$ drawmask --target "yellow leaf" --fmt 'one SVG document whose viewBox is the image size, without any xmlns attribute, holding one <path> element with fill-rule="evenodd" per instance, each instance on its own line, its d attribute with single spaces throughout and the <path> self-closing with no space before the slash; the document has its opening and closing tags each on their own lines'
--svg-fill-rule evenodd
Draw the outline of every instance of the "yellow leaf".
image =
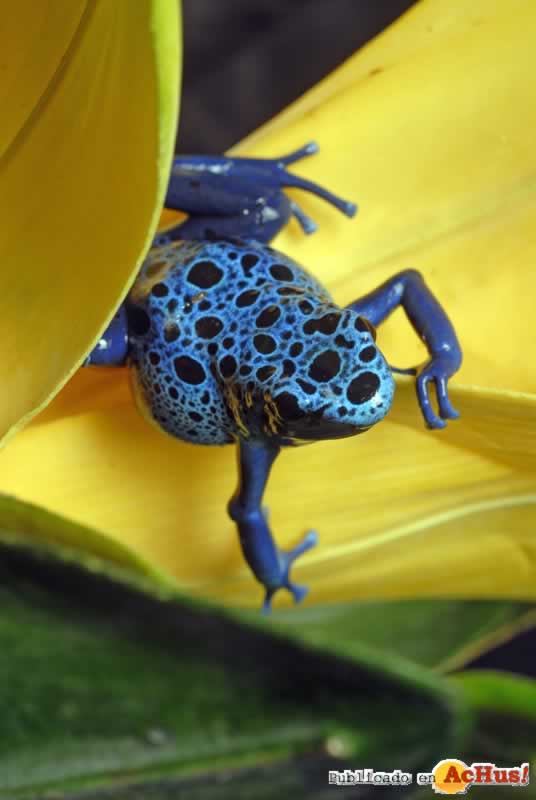
<svg viewBox="0 0 536 800">
<path fill-rule="evenodd" d="M 316 90 L 297 104 L 298 112 L 285 112 L 235 151 L 265 156 L 287 151 L 312 138 L 319 139 L 321 154 L 299 164 L 299 172 L 360 203 L 360 212 L 351 224 L 315 198 L 296 193 L 296 199 L 321 225 L 319 233 L 304 240 L 296 226 L 287 228 L 274 245 L 311 268 L 330 288 L 339 302 L 349 302 L 405 267 L 421 269 L 453 319 L 466 354 L 459 379 L 466 383 L 522 391 L 536 391 L 536 361 L 523 356 L 536 348 L 536 326 L 531 324 L 533 299 L 530 289 L 536 260 L 536 153 L 531 132 L 536 125 L 532 86 L 526 76 L 536 69 L 536 9 L 532 2 L 476 2 L 431 0 L 421 3 L 362 52 L 355 55 L 330 82 L 333 87 L 328 100 L 313 102 Z M 398 367 L 422 361 L 426 352 L 401 314 L 382 327 L 380 345 Z"/>
<path fill-rule="evenodd" d="M 399 384 L 393 415 L 384 423 L 361 437 L 287 450 L 276 464 L 267 495 L 273 527 L 281 547 L 291 546 L 307 526 L 317 527 L 321 538 L 319 547 L 295 566 L 295 577 L 312 585 L 314 602 L 340 599 L 430 595 L 534 597 L 536 582 L 536 493 L 534 485 L 535 436 L 528 440 L 520 458 L 523 430 L 536 428 L 536 399 L 461 388 L 452 397 L 463 413 L 465 436 L 460 428 L 434 434 L 422 429 L 415 406 L 413 385 L 404 378 Z M 204 448 L 178 442 L 145 423 L 132 403 L 126 370 L 112 371 L 101 369 L 78 373 L 57 399 L 2 455 L 0 478 L 2 489 L 128 543 L 135 553 L 176 578 L 182 588 L 235 603 L 258 604 L 261 592 L 242 560 L 233 523 L 224 512 L 236 480 L 234 448 Z"/>
<path fill-rule="evenodd" d="M 72 374 L 115 311 L 150 242 L 161 207 L 174 143 L 178 89 L 178 20 L 176 0 L 122 0 L 66 3 L 61 0 L 24 0 L 3 12 L 0 45 L 3 72 L 0 87 L 3 113 L 0 128 L 0 260 L 3 266 L 3 290 L 0 299 L 1 382 L 4 396 L 0 409 L 0 436 L 13 431 L 35 414 Z"/>
<path fill-rule="evenodd" d="M 466 356 L 459 384 L 451 395 L 463 418 L 437 434 L 424 429 L 410 379 L 399 379 L 393 412 L 385 422 L 362 437 L 289 450 L 277 462 L 266 498 L 276 539 L 283 548 L 293 544 L 308 526 L 318 528 L 321 544 L 296 564 L 294 578 L 311 584 L 310 602 L 405 596 L 534 597 L 536 593 L 536 433 L 535 369 L 531 357 L 535 342 L 532 303 L 536 241 L 533 131 L 536 121 L 529 76 L 535 67 L 536 12 L 531 1 L 508 4 L 486 0 L 425 0 L 324 83 L 246 143 L 238 152 L 271 156 L 287 152 L 315 137 L 322 153 L 299 164 L 297 171 L 360 203 L 361 213 L 351 223 L 313 197 L 299 196 L 300 203 L 320 224 L 320 232 L 307 239 L 292 225 L 274 243 L 320 276 L 341 303 L 349 302 L 403 267 L 420 269 L 455 321 Z M 261 593 L 241 558 L 235 530 L 224 509 L 236 481 L 233 448 L 200 448 L 172 440 L 146 424 L 134 408 L 125 370 L 80 372 L 42 415 L 11 444 L 0 461 L 0 488 L 102 531 L 123 542 L 190 591 L 237 603 L 258 605 Z M 401 366 L 421 361 L 425 353 L 405 319 L 398 313 L 379 333 L 379 344 L 391 363 Z"/>
</svg>

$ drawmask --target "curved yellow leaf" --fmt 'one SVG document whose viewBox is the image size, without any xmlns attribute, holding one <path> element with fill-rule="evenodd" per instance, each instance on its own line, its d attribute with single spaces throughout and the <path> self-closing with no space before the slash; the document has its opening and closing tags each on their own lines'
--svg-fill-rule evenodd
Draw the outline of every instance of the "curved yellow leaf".
<svg viewBox="0 0 536 800">
<path fill-rule="evenodd" d="M 0 301 L 0 339 L 3 343 L 0 374 L 4 397 L 0 409 L 0 437 L 29 419 L 71 375 L 114 312 L 149 243 L 159 214 L 174 144 L 178 88 L 178 25 L 176 0 L 152 0 L 72 3 L 39 1 L 27 9 L 8 10 L 0 44 L 8 63 L 0 81 L 3 115 L 0 131 L 0 260 L 3 266 L 3 289 Z"/>
<path fill-rule="evenodd" d="M 35 112 L 64 61 L 68 58 L 69 50 L 76 39 L 76 30 L 83 27 L 88 8 L 87 0 L 74 0 L 67 5 L 59 0 L 55 2 L 40 3 L 33 0 L 22 0 L 22 2 L 7 4 L 2 7 L 1 50 L 2 78 L 0 85 L 0 107 L 4 110 L 0 122 L 0 158 L 4 154 L 16 136 L 28 122 L 30 116 Z"/>
</svg>

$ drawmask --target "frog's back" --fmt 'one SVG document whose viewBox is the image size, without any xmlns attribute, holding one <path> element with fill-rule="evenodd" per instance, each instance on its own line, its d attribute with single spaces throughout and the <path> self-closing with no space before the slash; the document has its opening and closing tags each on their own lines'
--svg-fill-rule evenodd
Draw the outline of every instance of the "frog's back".
<svg viewBox="0 0 536 800">
<path fill-rule="evenodd" d="M 325 299 L 329 298 L 325 289 L 313 276 L 285 255 L 262 243 L 237 239 L 220 239 L 216 241 L 177 241 L 152 249 L 144 263 L 131 293 L 131 297 L 144 297 L 162 279 L 176 300 L 202 297 L 208 304 L 223 312 L 224 306 L 217 308 L 218 304 L 235 301 L 243 291 L 264 289 L 270 286 L 281 291 L 276 296 L 284 296 L 287 289 L 297 287 Z"/>
<path fill-rule="evenodd" d="M 279 349 L 287 349 L 296 323 L 316 307 L 331 304 L 331 298 L 317 280 L 289 258 L 263 244 L 230 239 L 211 242 L 176 242 L 151 250 L 131 291 L 128 302 L 131 354 L 136 383 L 136 394 L 148 416 L 169 433 L 187 441 L 206 444 L 222 444 L 233 441 L 240 432 L 240 413 L 233 405 L 233 397 L 226 389 L 232 381 L 246 383 L 251 374 L 273 373 Z"/>
</svg>

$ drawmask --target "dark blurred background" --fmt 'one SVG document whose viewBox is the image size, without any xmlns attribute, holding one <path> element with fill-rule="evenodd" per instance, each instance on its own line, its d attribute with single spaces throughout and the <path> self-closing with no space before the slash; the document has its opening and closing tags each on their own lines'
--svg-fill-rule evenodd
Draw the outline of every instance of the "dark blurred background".
<svg viewBox="0 0 536 800">
<path fill-rule="evenodd" d="M 404 0 L 223 0 L 182 0 L 184 25 L 184 69 L 180 124 L 176 152 L 185 153 L 221 153 L 275 115 L 331 71 L 418 1 Z M 473 666 L 506 669 L 536 676 L 536 635 L 531 630 L 475 662 Z M 313 129 L 309 138 L 316 137 Z"/>
<path fill-rule="evenodd" d="M 269 119 L 325 76 L 412 5 L 412 0 L 222 0 L 182 0 L 184 23 L 184 75 L 181 113 L 177 151 L 184 153 L 202 152 L 215 153 L 224 151 Z"/>
</svg>

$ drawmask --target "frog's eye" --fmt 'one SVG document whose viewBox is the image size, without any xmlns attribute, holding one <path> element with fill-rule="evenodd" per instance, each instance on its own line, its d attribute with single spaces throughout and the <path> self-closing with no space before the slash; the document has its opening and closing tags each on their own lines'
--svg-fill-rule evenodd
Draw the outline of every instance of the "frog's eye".
<svg viewBox="0 0 536 800">
<path fill-rule="evenodd" d="M 355 322 L 355 327 L 358 331 L 362 332 L 366 331 L 370 333 L 374 341 L 376 341 L 377 335 L 375 326 L 365 317 L 361 316 L 358 316 Z"/>
</svg>

